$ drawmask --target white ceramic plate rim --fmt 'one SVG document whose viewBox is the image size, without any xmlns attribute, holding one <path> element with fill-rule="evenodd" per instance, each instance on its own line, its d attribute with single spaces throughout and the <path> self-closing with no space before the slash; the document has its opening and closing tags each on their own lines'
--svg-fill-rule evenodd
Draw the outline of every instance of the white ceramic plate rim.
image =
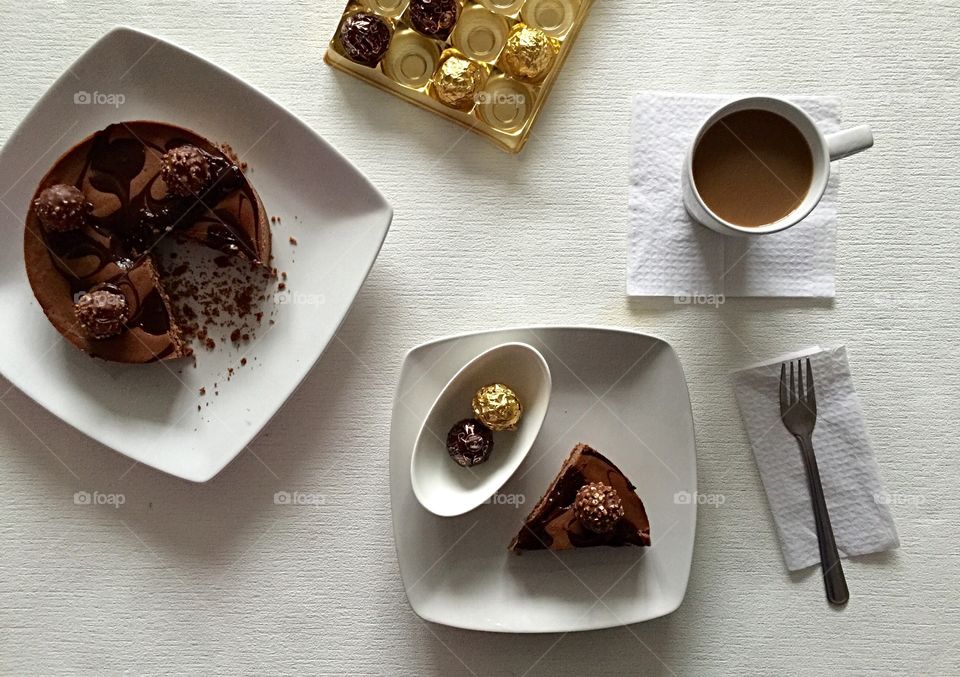
<svg viewBox="0 0 960 677">
<path fill-rule="evenodd" d="M 693 547 L 685 572 L 682 592 L 676 604 L 660 613 L 637 620 L 629 620 L 625 622 L 581 621 L 578 625 L 566 628 L 543 631 L 521 628 L 501 629 L 494 627 L 436 617 L 415 607 L 407 595 L 408 603 L 416 615 L 426 621 L 465 630 L 503 634 L 562 634 L 615 628 L 653 620 L 669 615 L 678 609 L 685 599 L 693 564 L 698 516 L 698 510 L 694 509 L 692 513 L 691 536 Z M 669 349 L 682 369 L 682 364 L 672 344 L 657 335 L 628 329 L 599 325 L 541 325 L 521 325 L 453 334 L 429 340 L 413 347 L 404 354 L 396 388 L 394 392 L 393 407 L 401 393 L 404 370 L 411 355 L 424 348 L 438 344 L 464 338 L 499 333 L 546 330 L 554 330 L 607 332 L 641 336 L 655 340 Z M 403 586 L 406 590 L 403 560 L 400 552 L 398 519 L 393 513 L 394 497 L 392 480 L 390 486 L 390 497 L 394 536 L 394 543 Z M 697 446 L 692 407 L 691 402 L 689 431 L 693 446 L 690 485 L 694 495 L 697 490 Z M 684 372 L 683 387 L 689 402 L 689 391 Z M 392 457 L 392 435 L 391 431 L 390 452 Z"/>
<path fill-rule="evenodd" d="M 71 70 L 106 42 L 126 33 L 141 39 L 153 40 L 200 63 L 200 67 L 213 71 L 219 77 L 224 78 L 245 89 L 268 105 L 276 107 L 310 137 L 366 181 L 371 194 L 379 200 L 388 217 L 377 247 L 366 266 L 362 280 L 366 280 L 382 248 L 392 222 L 393 208 L 365 174 L 296 115 L 257 88 L 192 51 L 149 33 L 124 25 L 118 25 L 94 42 L 58 77 L 31 108 L 0 150 L 0 162 L 2 162 L 8 149 L 18 144 L 33 118 L 44 108 L 60 85 L 70 77 Z M 245 443 L 204 468 L 204 472 L 179 471 L 169 467 L 158 467 L 114 444 L 110 444 L 97 428 L 85 425 L 84 420 L 68 411 L 55 411 L 45 405 L 43 393 L 32 387 L 29 379 L 10 375 L 0 365 L 0 373 L 29 398 L 83 434 L 122 454 L 168 474 L 197 483 L 207 482 L 214 477 L 239 455 L 242 450 L 257 436 L 295 392 L 327 348 L 352 307 L 352 302 L 346 305 L 335 321 L 334 328 L 320 350 L 310 359 L 305 359 L 296 369 L 289 392 L 283 400 L 257 423 L 251 426 Z M 362 281 L 354 294 L 354 299 L 362 285 Z"/>
</svg>

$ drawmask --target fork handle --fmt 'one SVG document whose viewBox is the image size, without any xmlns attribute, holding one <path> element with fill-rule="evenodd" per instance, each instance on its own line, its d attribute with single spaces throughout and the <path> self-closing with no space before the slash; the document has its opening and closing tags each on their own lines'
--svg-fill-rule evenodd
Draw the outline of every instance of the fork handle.
<svg viewBox="0 0 960 677">
<path fill-rule="evenodd" d="M 843 605 L 847 603 L 849 595 L 825 500 L 811 436 L 796 436 L 801 448 L 811 496 L 815 521 L 826 595 L 829 602 L 836 605 Z"/>
</svg>

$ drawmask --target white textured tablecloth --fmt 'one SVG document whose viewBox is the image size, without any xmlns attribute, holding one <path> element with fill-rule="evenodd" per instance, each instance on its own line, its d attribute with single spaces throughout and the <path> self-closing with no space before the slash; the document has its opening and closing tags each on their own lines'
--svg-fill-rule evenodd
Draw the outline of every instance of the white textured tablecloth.
<svg viewBox="0 0 960 677">
<path fill-rule="evenodd" d="M 397 217 L 382 254 L 337 340 L 297 394 L 246 453 L 207 486 L 194 486 L 137 466 L 75 433 L 15 390 L 0 398 L 0 669 L 14 675 L 61 672 L 512 675 L 597 674 L 958 674 L 960 626 L 957 406 L 959 218 L 960 54 L 957 0 L 800 3 L 786 0 L 598 2 L 523 155 L 511 158 L 462 130 L 322 66 L 322 51 L 339 18 L 339 0 L 4 2 L 0 11 L 0 142 L 64 68 L 109 27 L 119 22 L 155 31 L 210 58 L 277 98 L 351 157 L 395 203 Z M 676 614 L 647 624 L 581 635 L 521 637 L 482 635 L 425 625 L 409 611 L 398 575 L 387 492 L 388 415 L 400 361 L 408 347 L 434 336 L 488 327 L 532 323 L 588 323 L 634 327 L 673 342 L 686 368 L 697 423 L 700 493 L 715 498 L 700 507 L 695 557 L 687 598 Z M 623 292 L 631 96 L 640 90 L 829 92 L 842 98 L 845 122 L 872 122 L 878 146 L 844 165 L 835 302 L 731 299 L 721 307 L 674 306 L 671 301 L 628 300 Z M 730 385 L 730 370 L 806 344 L 848 345 L 875 452 L 903 542 L 899 551 L 846 564 L 852 602 L 840 613 L 826 607 L 819 574 L 787 575 Z M 124 494 L 120 508 L 74 505 L 78 490 Z M 275 491 L 318 492 L 323 506 L 275 506 Z"/>
</svg>

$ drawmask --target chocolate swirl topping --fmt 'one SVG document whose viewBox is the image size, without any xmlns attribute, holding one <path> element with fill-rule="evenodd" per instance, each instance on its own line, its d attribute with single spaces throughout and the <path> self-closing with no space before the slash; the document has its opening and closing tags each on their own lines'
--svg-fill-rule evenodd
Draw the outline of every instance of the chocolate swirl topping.
<svg viewBox="0 0 960 677">
<path fill-rule="evenodd" d="M 224 155 L 201 149 L 209 164 L 213 180 L 201 194 L 182 197 L 169 193 L 163 183 L 158 170 L 135 194 L 131 190 L 132 183 L 144 170 L 148 152 L 158 158 L 169 149 L 192 144 L 191 139 L 171 138 L 162 146 L 128 137 L 111 138 L 118 125 L 112 125 L 94 136 L 87 158 L 87 163 L 77 181 L 77 187 L 82 189 L 85 177 L 98 192 L 116 196 L 120 203 L 119 209 L 94 221 L 97 229 L 110 235 L 116 235 L 130 252 L 146 252 L 165 234 L 172 231 L 185 232 L 198 226 L 206 226 L 208 237 L 205 243 L 228 254 L 241 254 L 253 261 L 258 261 L 257 235 L 264 226 L 256 209 L 257 199 L 239 167 Z M 248 209 L 254 218 L 253 238 L 239 222 L 238 216 Z M 237 201 L 232 205 L 224 204 L 231 199 Z"/>
<path fill-rule="evenodd" d="M 182 344 L 150 252 L 168 234 L 180 241 L 194 240 L 231 257 L 238 256 L 263 265 L 269 260 L 269 227 L 260 200 L 236 163 L 211 142 L 185 129 L 156 122 L 116 123 L 94 134 L 64 155 L 45 177 L 37 192 L 58 183 L 76 186 L 94 206 L 81 229 L 58 233 L 41 227 L 32 213 L 28 218 L 25 245 L 28 272 L 35 294 L 54 325 L 80 348 L 120 361 L 147 361 L 143 348 L 131 344 L 126 354 L 116 338 L 91 346 L 68 325 L 61 307 L 72 304 L 77 295 L 107 285 L 124 293 L 130 308 L 127 330 L 138 329 L 156 338 L 169 337 L 169 343 L 147 342 L 155 360 L 191 352 Z M 185 145 L 196 146 L 208 162 L 211 178 L 205 188 L 195 195 L 179 196 L 169 191 L 160 173 L 160 159 L 166 151 Z M 60 292 L 51 280 L 44 267 L 52 267 L 67 284 Z M 40 239 L 48 254 L 45 263 L 32 239 Z"/>
</svg>

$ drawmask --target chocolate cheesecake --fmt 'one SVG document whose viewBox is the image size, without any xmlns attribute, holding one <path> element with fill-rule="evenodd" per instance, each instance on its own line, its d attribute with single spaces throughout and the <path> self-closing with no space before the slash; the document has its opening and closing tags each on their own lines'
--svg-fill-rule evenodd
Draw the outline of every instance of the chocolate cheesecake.
<svg viewBox="0 0 960 677">
<path fill-rule="evenodd" d="M 24 247 L 27 274 L 36 299 L 55 328 L 75 346 L 95 356 L 118 362 L 142 363 L 188 356 L 192 352 L 182 333 L 164 287 L 163 274 L 152 252 L 161 239 L 178 245 L 193 242 L 220 251 L 222 255 L 245 259 L 258 266 L 269 266 L 271 243 L 269 222 L 261 200 L 244 175 L 238 161 L 214 143 L 186 129 L 164 123 L 139 121 L 114 124 L 86 139 L 62 156 L 41 181 L 26 220 Z"/>
<path fill-rule="evenodd" d="M 509 547 L 514 552 L 549 549 L 556 550 L 602 546 L 647 546 L 651 544 L 649 523 L 645 509 L 635 487 L 613 463 L 597 451 L 585 444 L 579 444 L 573 450 L 550 487 L 533 509 Z"/>
</svg>

